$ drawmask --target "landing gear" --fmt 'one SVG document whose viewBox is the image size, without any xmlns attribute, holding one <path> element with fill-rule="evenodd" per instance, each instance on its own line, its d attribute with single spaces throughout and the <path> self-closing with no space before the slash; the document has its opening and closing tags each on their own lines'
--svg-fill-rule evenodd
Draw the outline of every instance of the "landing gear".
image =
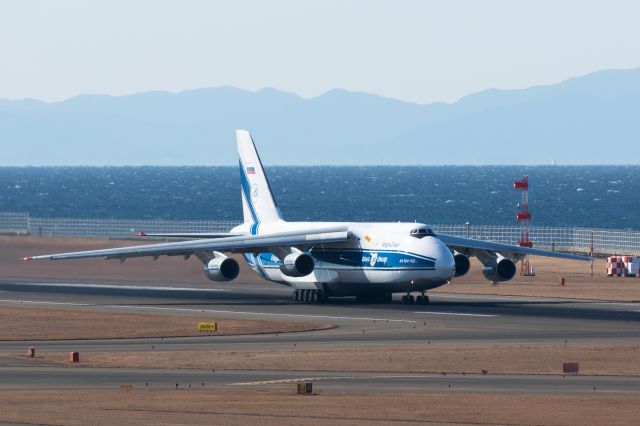
<svg viewBox="0 0 640 426">
<path fill-rule="evenodd" d="M 402 303 L 406 305 L 411 305 L 415 304 L 420 305 L 425 305 L 429 304 L 430 301 L 429 296 L 422 292 L 422 294 L 417 296 L 414 300 L 414 296 L 409 293 L 406 293 L 408 294 L 402 296 Z"/>
<path fill-rule="evenodd" d="M 426 295 L 424 291 L 420 295 L 416 297 L 416 304 L 421 305 L 425 305 L 429 304 L 430 300 L 428 295 Z"/>
<path fill-rule="evenodd" d="M 413 295 L 409 294 L 402 296 L 402 303 L 406 305 L 411 305 L 415 304 L 415 300 Z"/>
<path fill-rule="evenodd" d="M 294 290 L 292 298 L 293 302 L 301 303 L 314 304 L 326 302 L 327 298 L 326 293 L 320 290 Z"/>
</svg>

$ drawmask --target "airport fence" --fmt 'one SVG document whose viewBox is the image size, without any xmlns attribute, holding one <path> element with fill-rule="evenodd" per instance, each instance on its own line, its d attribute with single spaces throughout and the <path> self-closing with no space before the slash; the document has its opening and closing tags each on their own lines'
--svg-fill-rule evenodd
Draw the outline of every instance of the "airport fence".
<svg viewBox="0 0 640 426">
<path fill-rule="evenodd" d="M 0 234 L 43 236 L 66 236 L 120 238 L 132 237 L 138 232 L 226 232 L 241 222 L 237 221 L 189 220 L 109 219 L 55 218 L 45 218 L 31 217 L 28 213 L 0 212 Z M 592 245 L 595 254 L 617 254 L 640 255 L 640 231 L 635 230 L 565 227 L 530 227 L 530 237 L 535 247 L 563 251 L 590 253 Z M 522 229 L 517 226 L 479 225 L 448 225 L 436 224 L 432 226 L 434 232 L 511 244 L 515 244 L 520 239 Z"/>
<path fill-rule="evenodd" d="M 96 237 L 119 238 L 133 237 L 138 232 L 226 232 L 241 222 L 235 221 L 178 220 L 134 219 L 100 219 L 78 218 L 44 218 L 32 217 L 26 213 L 0 213 L 0 233 L 39 236 Z"/>
</svg>

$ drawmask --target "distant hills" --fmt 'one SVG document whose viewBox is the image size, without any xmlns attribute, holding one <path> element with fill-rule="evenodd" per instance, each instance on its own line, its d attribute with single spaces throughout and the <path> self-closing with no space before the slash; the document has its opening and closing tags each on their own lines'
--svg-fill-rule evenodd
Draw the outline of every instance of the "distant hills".
<svg viewBox="0 0 640 426">
<path fill-rule="evenodd" d="M 35 100 L 0 100 L 1 165 L 236 165 L 235 128 L 251 130 L 264 163 L 290 165 L 323 164 L 439 165 L 444 164 L 561 164 L 640 164 L 640 69 L 607 70 L 567 80 L 558 84 L 519 90 L 488 90 L 467 96 L 452 104 L 438 103 L 421 105 L 373 95 L 336 89 L 311 99 L 269 88 L 254 93 L 231 87 L 205 88 L 178 93 L 150 92 L 126 96 L 81 95 L 62 102 L 47 103 Z"/>
</svg>

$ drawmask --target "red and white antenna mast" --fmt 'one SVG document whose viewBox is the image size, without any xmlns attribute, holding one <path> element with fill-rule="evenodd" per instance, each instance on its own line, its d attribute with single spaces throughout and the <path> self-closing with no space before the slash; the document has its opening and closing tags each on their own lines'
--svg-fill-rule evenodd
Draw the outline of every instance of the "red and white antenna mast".
<svg viewBox="0 0 640 426">
<path fill-rule="evenodd" d="M 518 242 L 519 246 L 532 248 L 533 244 L 529 237 L 529 225 L 531 218 L 531 212 L 529 211 L 528 190 L 528 176 L 524 175 L 523 179 L 514 181 L 514 190 L 522 191 L 522 201 L 520 205 L 520 210 L 516 212 L 516 221 L 522 224 L 521 238 Z"/>
</svg>

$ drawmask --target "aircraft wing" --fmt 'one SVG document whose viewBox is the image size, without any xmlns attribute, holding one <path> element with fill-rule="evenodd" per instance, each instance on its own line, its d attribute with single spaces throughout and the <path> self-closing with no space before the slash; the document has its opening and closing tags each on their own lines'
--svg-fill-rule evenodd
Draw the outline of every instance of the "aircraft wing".
<svg viewBox="0 0 640 426">
<path fill-rule="evenodd" d="M 153 233 L 139 232 L 134 235 L 141 237 L 155 237 L 178 238 L 207 239 L 215 239 L 227 237 L 238 236 L 244 235 L 237 233 L 214 233 L 210 232 L 194 233 Z"/>
<path fill-rule="evenodd" d="M 156 258 L 162 255 L 173 256 L 183 256 L 188 257 L 196 253 L 209 252 L 214 251 L 244 253 L 266 251 L 267 248 L 287 248 L 299 246 L 303 247 L 320 243 L 340 242 L 348 239 L 350 234 L 347 227 L 329 227 L 325 228 L 312 228 L 297 231 L 257 235 L 247 235 L 175 242 L 134 246 L 128 247 L 53 254 L 27 257 L 21 260 L 32 260 L 47 259 L 51 260 L 95 258 L 119 259 L 123 262 L 125 258 L 134 257 L 152 256 Z"/>
<path fill-rule="evenodd" d="M 437 234 L 437 237 L 444 243 L 452 249 L 464 254 L 471 255 L 484 251 L 489 252 L 496 252 L 505 257 L 514 259 L 521 258 L 527 255 L 531 255 L 551 257 L 586 261 L 590 261 L 591 257 L 566 253 L 537 249 L 487 241 L 454 236 L 443 234 Z"/>
</svg>

